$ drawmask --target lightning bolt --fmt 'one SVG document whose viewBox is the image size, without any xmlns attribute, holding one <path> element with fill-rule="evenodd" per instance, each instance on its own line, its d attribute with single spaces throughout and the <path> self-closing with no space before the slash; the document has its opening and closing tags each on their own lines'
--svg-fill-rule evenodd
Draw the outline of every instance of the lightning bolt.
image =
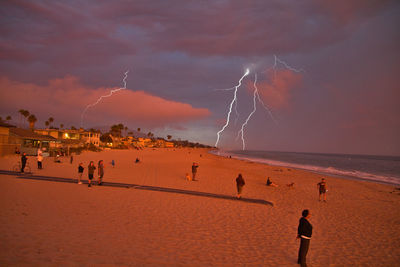
<svg viewBox="0 0 400 267">
<path fill-rule="evenodd" d="M 257 108 L 256 102 L 257 98 L 260 100 L 258 93 L 258 89 L 256 84 L 257 82 L 257 73 L 255 73 L 254 83 L 253 85 L 255 89 L 254 88 L 253 99 L 253 109 L 245 121 L 242 125 L 240 130 L 239 130 L 237 138 L 241 135 L 242 143 L 242 150 L 245 150 L 244 130 L 244 129 L 247 125 L 252 115 L 256 112 Z"/>
<path fill-rule="evenodd" d="M 95 102 L 92 104 L 88 104 L 90 105 L 86 106 L 81 115 L 81 126 L 82 128 L 83 120 L 84 116 L 86 112 L 89 108 L 93 107 L 99 103 L 100 103 L 102 99 L 107 98 L 111 96 L 115 93 L 121 90 L 125 90 L 127 85 L 126 78 L 127 80 L 129 70 L 128 70 L 124 73 L 123 84 L 124 86 L 117 89 L 115 89 L 111 90 L 109 94 L 102 96 Z"/>
<path fill-rule="evenodd" d="M 220 136 L 220 135 L 225 129 L 229 124 L 230 120 L 230 117 L 232 110 L 233 105 L 236 104 L 237 100 L 237 93 L 238 89 L 241 85 L 242 81 L 250 72 L 249 68 L 248 70 L 247 68 L 244 74 L 241 78 L 236 86 L 235 86 L 233 98 L 229 106 L 229 110 L 227 116 L 225 125 L 223 126 L 221 130 L 217 132 L 217 139 L 215 145 L 215 147 L 217 147 L 219 142 Z M 237 113 L 237 110 L 236 111 Z"/>
<path fill-rule="evenodd" d="M 306 72 L 302 69 L 296 69 L 290 66 L 284 61 L 283 61 L 280 59 L 275 55 L 274 56 L 274 65 L 263 72 L 267 72 L 272 69 L 274 70 L 274 78 L 276 78 L 276 69 L 278 65 L 278 63 L 282 64 L 284 67 L 292 71 L 297 73 L 302 72 Z"/>
</svg>

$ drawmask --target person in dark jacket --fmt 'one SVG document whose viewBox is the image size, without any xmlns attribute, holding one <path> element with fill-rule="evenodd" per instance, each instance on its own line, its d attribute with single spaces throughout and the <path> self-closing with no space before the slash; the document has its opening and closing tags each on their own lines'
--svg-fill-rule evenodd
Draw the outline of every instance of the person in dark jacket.
<svg viewBox="0 0 400 267">
<path fill-rule="evenodd" d="M 24 169 L 26 165 L 27 160 L 26 153 L 24 152 L 21 157 L 21 173 L 25 172 L 24 171 Z"/>
<path fill-rule="evenodd" d="M 91 182 L 93 178 L 94 174 L 94 172 L 96 168 L 93 161 L 92 160 L 88 166 L 88 187 L 91 187 Z"/>
<path fill-rule="evenodd" d="M 241 197 L 241 195 L 243 187 L 245 184 L 245 182 L 242 176 L 242 173 L 241 175 L 240 173 L 236 179 L 237 191 L 238 192 L 237 197 L 239 200 Z"/>
<path fill-rule="evenodd" d="M 310 241 L 312 234 L 312 226 L 308 220 L 310 219 L 311 215 L 310 211 L 306 209 L 302 211 L 302 216 L 299 221 L 298 231 L 297 236 L 298 239 L 301 238 L 300 245 L 298 256 L 298 263 L 302 266 L 300 267 L 305 267 L 307 266 L 306 261 L 306 257 L 309 247 Z"/>
<path fill-rule="evenodd" d="M 81 180 L 82 176 L 82 175 L 84 171 L 83 163 L 80 163 L 78 167 L 78 184 L 82 184 Z"/>
</svg>

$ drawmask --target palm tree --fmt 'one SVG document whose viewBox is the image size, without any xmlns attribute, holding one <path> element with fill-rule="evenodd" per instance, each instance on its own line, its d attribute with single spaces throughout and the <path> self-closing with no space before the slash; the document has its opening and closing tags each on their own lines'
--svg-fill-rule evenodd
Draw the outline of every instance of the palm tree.
<svg viewBox="0 0 400 267">
<path fill-rule="evenodd" d="M 77 128 L 73 126 L 71 126 L 71 130 L 76 130 Z"/>
<path fill-rule="evenodd" d="M 169 140 L 173 137 L 171 135 L 167 135 L 167 139 Z"/>
<path fill-rule="evenodd" d="M 140 132 L 141 130 L 141 128 L 137 128 L 137 131 Z"/>
<path fill-rule="evenodd" d="M 64 125 L 65 124 L 60 124 L 60 128 L 63 129 Z"/>
<path fill-rule="evenodd" d="M 128 127 L 126 125 L 124 128 L 125 134 L 126 137 L 127 133 Z"/>
<path fill-rule="evenodd" d="M 24 111 L 25 110 L 21 109 L 17 112 L 20 114 L 20 127 L 22 127 L 22 124 L 23 120 L 22 119 Z"/>
<path fill-rule="evenodd" d="M 22 109 L 21 109 L 18 111 L 21 115 L 21 121 L 23 121 L 23 123 L 21 123 L 21 127 L 23 127 L 25 125 L 25 121 L 22 120 L 22 116 L 25 117 L 26 120 L 30 114 L 30 112 L 26 110 Z"/>
<path fill-rule="evenodd" d="M 45 121 L 46 128 L 48 128 L 50 123 L 48 122 L 50 121 Z"/>
<path fill-rule="evenodd" d="M 37 117 L 36 119 L 35 115 L 31 114 L 28 118 L 29 126 L 31 129 L 33 131 L 35 123 L 37 122 Z"/>
<path fill-rule="evenodd" d="M 53 117 L 49 117 L 48 122 L 49 120 L 50 126 L 51 128 L 52 126 L 53 121 L 54 123 L 54 118 Z"/>
</svg>

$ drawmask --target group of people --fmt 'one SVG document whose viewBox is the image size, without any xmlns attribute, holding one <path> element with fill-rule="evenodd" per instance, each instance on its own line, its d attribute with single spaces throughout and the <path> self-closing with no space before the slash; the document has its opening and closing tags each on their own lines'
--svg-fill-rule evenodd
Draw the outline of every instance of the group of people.
<svg viewBox="0 0 400 267">
<path fill-rule="evenodd" d="M 96 167 L 93 161 L 90 161 L 90 162 L 88 166 L 88 187 L 91 187 L 92 185 L 92 180 L 94 179 L 94 175 L 96 168 Z M 103 182 L 104 170 L 104 162 L 103 160 L 99 160 L 97 167 L 98 173 L 98 185 L 101 186 Z M 83 163 L 81 162 L 78 167 L 78 184 L 82 184 L 81 180 L 84 170 Z"/>
<path fill-rule="evenodd" d="M 323 179 L 322 177 L 321 182 L 317 183 L 317 185 L 319 193 L 319 201 L 321 201 L 321 196 L 323 197 L 323 201 L 326 202 L 326 198 L 327 186 L 326 182 L 324 178 Z M 240 199 L 243 188 L 243 187 L 245 184 L 245 182 L 242 176 L 243 175 L 239 173 L 237 179 L 236 177 L 237 193 L 237 198 Z M 268 176 L 266 184 L 267 186 L 278 187 L 278 185 L 274 183 L 270 180 L 270 176 L 269 178 Z M 295 183 L 291 183 L 286 186 L 291 187 L 294 185 L 294 184 Z"/>
<path fill-rule="evenodd" d="M 306 256 L 308 252 L 310 242 L 312 234 L 312 230 L 313 228 L 309 220 L 311 217 L 311 213 L 308 209 L 302 210 L 302 216 L 299 221 L 297 236 L 297 239 L 300 239 L 300 245 L 298 255 L 298 259 L 297 263 L 303 267 L 307 266 L 306 261 Z M 325 202 L 326 200 L 326 193 L 327 189 L 326 182 L 324 178 L 317 184 L 319 190 L 319 201 L 321 201 L 321 196 L 322 194 Z M 236 198 L 240 199 L 243 188 L 245 184 L 242 174 L 239 173 L 238 177 L 236 179 L 237 191 L 238 193 Z M 273 183 L 269 180 L 269 176 L 267 180 Z M 268 181 L 267 184 L 268 186 Z"/>
</svg>

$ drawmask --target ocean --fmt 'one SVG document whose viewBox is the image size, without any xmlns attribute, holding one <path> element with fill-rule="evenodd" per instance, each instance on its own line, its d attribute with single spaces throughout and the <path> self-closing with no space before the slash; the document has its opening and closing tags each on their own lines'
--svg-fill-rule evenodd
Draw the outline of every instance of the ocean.
<svg viewBox="0 0 400 267">
<path fill-rule="evenodd" d="M 222 151 L 218 150 L 211 153 L 222 156 L 230 156 L 234 158 L 272 165 L 307 170 L 323 174 L 345 178 L 365 180 L 381 183 L 395 185 L 400 185 L 400 156 L 385 156 L 363 155 L 333 154 L 311 153 L 287 152 L 261 151 L 252 151 L 248 150 L 240 151 Z"/>
</svg>

